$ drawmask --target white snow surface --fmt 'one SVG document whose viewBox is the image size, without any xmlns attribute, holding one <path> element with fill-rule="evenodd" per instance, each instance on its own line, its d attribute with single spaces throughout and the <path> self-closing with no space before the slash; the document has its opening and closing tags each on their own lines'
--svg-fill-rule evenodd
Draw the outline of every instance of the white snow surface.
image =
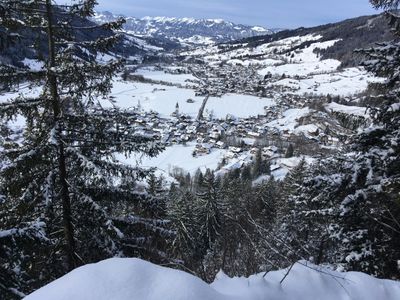
<svg viewBox="0 0 400 300">
<path fill-rule="evenodd" d="M 169 118 L 175 110 L 176 103 L 179 103 L 179 112 L 188 115 L 193 118 L 197 117 L 198 113 L 203 101 L 204 97 L 195 96 L 195 91 L 191 89 L 185 89 L 172 86 L 167 86 L 155 84 L 133 83 L 118 81 L 114 81 L 114 85 L 112 90 L 112 94 L 115 98 L 115 105 L 121 108 L 130 108 L 135 107 L 140 103 L 141 108 L 147 111 L 156 111 L 164 118 Z M 210 97 L 204 111 L 212 112 L 214 117 L 223 119 L 229 114 L 239 118 L 245 118 L 265 113 L 264 107 L 270 107 L 276 105 L 275 100 L 247 95 L 233 94 L 225 94 L 221 98 L 215 97 Z M 188 98 L 194 100 L 194 103 L 187 103 Z M 103 102 L 105 106 L 110 105 L 106 102 Z"/>
<path fill-rule="evenodd" d="M 176 168 L 180 168 L 187 172 L 194 174 L 199 168 L 204 172 L 207 168 L 213 170 L 217 169 L 218 163 L 222 160 L 223 154 L 227 151 L 220 149 L 213 149 L 210 154 L 196 157 L 193 157 L 192 154 L 195 149 L 196 144 L 195 142 L 191 142 L 186 145 L 181 145 L 179 144 L 168 147 L 156 157 L 151 158 L 147 157 L 133 156 L 126 158 L 122 155 L 117 156 L 119 160 L 130 165 L 134 165 L 139 164 L 143 167 L 148 167 L 157 168 L 159 175 L 162 175 L 166 177 Z"/>
<path fill-rule="evenodd" d="M 79 268 L 33 293 L 24 299 L 29 300 L 171 300 L 315 300 L 396 300 L 400 299 L 400 282 L 377 279 L 362 273 L 351 272 L 345 273 L 336 272 L 307 263 L 303 261 L 296 263 L 281 285 L 280 282 L 288 270 L 282 270 L 254 275 L 247 278 L 242 277 L 230 278 L 221 271 L 214 282 L 209 285 L 198 278 L 185 272 L 162 267 L 135 258 L 113 258 L 94 264 L 87 265 Z"/>
<path fill-rule="evenodd" d="M 369 117 L 368 108 L 365 107 L 349 106 L 344 105 L 336 103 L 337 102 L 333 102 L 328 104 L 325 107 L 327 111 L 333 111 L 345 113 L 351 115 L 364 117 L 368 118 Z"/>
<path fill-rule="evenodd" d="M 307 107 L 303 108 L 297 108 L 289 109 L 284 112 L 283 113 L 282 118 L 273 121 L 267 124 L 265 124 L 269 127 L 273 127 L 282 130 L 288 130 L 292 132 L 293 132 L 298 124 L 298 120 L 303 117 L 307 116 L 310 112 L 310 109 Z"/>
<path fill-rule="evenodd" d="M 44 63 L 40 61 L 34 59 L 30 59 L 26 58 L 21 62 L 32 71 L 41 71 L 43 68 L 44 67 Z"/>
<path fill-rule="evenodd" d="M 137 75 L 141 75 L 145 77 L 146 78 L 156 81 L 160 81 L 169 82 L 175 84 L 179 84 L 184 85 L 188 84 L 186 80 L 196 80 L 196 79 L 193 75 L 189 74 L 170 74 L 163 71 L 158 71 L 157 69 L 156 71 L 154 67 L 143 67 L 145 68 L 140 68 L 134 73 Z"/>
</svg>

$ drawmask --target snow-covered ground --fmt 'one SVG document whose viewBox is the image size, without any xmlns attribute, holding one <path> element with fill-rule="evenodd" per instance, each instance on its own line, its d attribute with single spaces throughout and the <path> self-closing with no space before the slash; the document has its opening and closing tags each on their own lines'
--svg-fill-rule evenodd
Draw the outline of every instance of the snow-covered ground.
<svg viewBox="0 0 400 300">
<path fill-rule="evenodd" d="M 325 49 L 334 45 L 338 40 L 334 40 L 330 41 L 324 42 L 319 43 L 317 42 L 306 48 L 293 54 L 293 58 L 290 59 L 289 63 L 280 66 L 272 67 L 268 67 L 259 71 L 260 75 L 265 75 L 268 73 L 280 75 L 284 74 L 290 76 L 304 76 L 317 73 L 323 73 L 335 71 L 337 70 L 341 63 L 340 61 L 332 59 L 321 60 L 318 55 L 313 52 L 317 49 Z"/>
<path fill-rule="evenodd" d="M 156 71 L 154 67 L 147 67 L 143 68 L 139 68 L 137 71 L 136 69 L 135 75 L 141 75 L 146 78 L 156 81 L 161 81 L 184 85 L 188 84 L 187 80 L 197 80 L 193 75 L 189 74 L 175 74 L 167 73 L 163 71 L 157 70 Z"/>
<path fill-rule="evenodd" d="M 22 98 L 31 98 L 38 97 L 43 89 L 40 87 L 31 87 L 27 84 L 21 84 L 18 88 L 18 90 L 13 92 L 4 93 L 0 93 L 0 103 L 3 103 L 20 96 Z"/>
<path fill-rule="evenodd" d="M 301 109 L 295 108 L 286 110 L 282 115 L 282 118 L 273 121 L 267 124 L 268 127 L 276 128 L 280 130 L 287 130 L 293 132 L 297 126 L 298 124 L 298 120 L 303 117 L 307 116 L 310 112 L 310 109 L 307 107 Z"/>
<path fill-rule="evenodd" d="M 340 65 L 340 61 L 335 60 L 331 59 L 320 61 L 313 61 L 301 63 L 291 63 L 278 66 L 270 66 L 259 71 L 259 74 L 263 76 L 269 73 L 276 75 L 282 75 L 284 74 L 288 76 L 305 76 L 317 73 L 320 73 L 336 71 Z"/>
<path fill-rule="evenodd" d="M 146 111 L 156 111 L 164 118 L 169 118 L 174 111 L 177 103 L 179 106 L 179 112 L 190 116 L 196 118 L 203 101 L 204 97 L 195 96 L 195 90 L 155 84 L 134 83 L 115 80 L 112 92 L 116 106 L 123 108 L 130 108 L 139 106 Z M 207 112 L 212 112 L 214 117 L 223 119 L 229 114 L 239 118 L 245 118 L 265 113 L 265 107 L 270 107 L 275 105 L 275 100 L 246 95 L 232 94 L 226 94 L 220 98 L 214 97 L 210 97 L 205 108 Z M 187 99 L 192 99 L 195 103 L 188 103 Z M 103 105 L 109 106 L 109 102 L 103 101 Z"/>
<path fill-rule="evenodd" d="M 226 150 L 215 149 L 209 154 L 201 156 L 195 157 L 192 156 L 196 144 L 195 142 L 191 142 L 186 145 L 172 145 L 171 147 L 167 147 L 166 150 L 156 157 L 152 158 L 146 157 L 135 156 L 127 158 L 120 156 L 117 158 L 121 161 L 128 164 L 133 165 L 139 164 L 144 167 L 155 168 L 158 170 L 158 174 L 166 177 L 176 168 L 180 168 L 187 172 L 194 174 L 200 168 L 203 172 L 208 168 L 212 170 L 215 170 L 222 159 Z"/>
<path fill-rule="evenodd" d="M 302 95 L 306 93 L 320 95 L 325 95 L 329 94 L 332 95 L 347 96 L 356 94 L 365 91 L 367 88 L 369 83 L 380 82 L 382 79 L 374 77 L 361 68 L 348 68 L 341 71 L 335 71 L 312 75 L 302 78 L 297 79 L 295 78 L 286 78 L 269 84 L 270 87 L 275 86 L 279 86 L 293 89 L 295 94 Z M 305 67 L 302 65 L 284 65 L 285 68 L 293 67 L 291 70 L 292 75 L 296 74 L 302 77 L 304 72 L 307 72 L 307 69 L 303 72 L 301 68 Z"/>
<path fill-rule="evenodd" d="M 221 271 L 213 283 L 209 285 L 198 278 L 185 272 L 158 266 L 138 259 L 123 258 L 115 258 L 88 265 L 79 268 L 26 297 L 26 300 L 166 300 L 309 300 L 400 300 L 400 283 L 395 281 L 377 279 L 362 273 L 351 272 L 345 273 L 336 272 L 301 261 L 295 264 L 283 282 L 279 283 L 285 276 L 287 269 L 254 275 L 247 278 L 230 278 Z"/>
<path fill-rule="evenodd" d="M 350 115 L 359 116 L 367 118 L 369 118 L 368 108 L 364 107 L 350 106 L 339 104 L 335 102 L 334 102 L 327 104 L 325 107 L 328 112 L 338 112 L 345 113 Z"/>
</svg>

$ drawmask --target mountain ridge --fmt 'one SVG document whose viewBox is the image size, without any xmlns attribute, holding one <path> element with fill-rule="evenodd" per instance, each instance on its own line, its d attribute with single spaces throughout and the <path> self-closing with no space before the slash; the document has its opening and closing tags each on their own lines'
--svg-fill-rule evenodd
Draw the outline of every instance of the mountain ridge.
<svg viewBox="0 0 400 300">
<path fill-rule="evenodd" d="M 123 29 L 127 32 L 139 36 L 168 39 L 172 41 L 177 41 L 184 45 L 196 45 L 226 42 L 261 35 L 273 34 L 275 31 L 256 25 L 246 25 L 238 24 L 220 19 L 206 19 L 166 17 L 145 17 L 139 18 L 114 14 L 106 11 L 107 12 L 97 12 L 92 21 L 99 23 L 103 23 L 113 21 L 122 16 L 126 21 Z"/>
</svg>

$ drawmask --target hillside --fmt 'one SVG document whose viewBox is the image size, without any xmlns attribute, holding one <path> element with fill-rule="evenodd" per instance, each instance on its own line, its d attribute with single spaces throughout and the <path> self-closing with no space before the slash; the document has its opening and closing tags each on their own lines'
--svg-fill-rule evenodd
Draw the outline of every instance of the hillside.
<svg viewBox="0 0 400 300">
<path fill-rule="evenodd" d="M 384 14 L 378 15 L 366 16 L 345 20 L 340 22 L 323 25 L 310 28 L 300 28 L 293 30 L 287 30 L 281 31 L 272 35 L 265 36 L 253 37 L 237 42 L 230 43 L 235 47 L 240 47 L 240 45 L 247 44 L 247 47 L 256 47 L 264 44 L 278 41 L 284 39 L 297 36 L 316 35 L 322 35 L 321 42 L 330 40 L 341 39 L 338 43 L 320 52 L 323 59 L 336 59 L 341 61 L 344 67 L 358 65 L 360 61 L 359 57 L 352 52 L 356 49 L 370 47 L 376 43 L 393 40 L 395 38 L 388 25 L 387 20 Z M 298 45 L 298 48 L 307 47 L 307 41 L 304 44 Z"/>
<path fill-rule="evenodd" d="M 47 56 L 48 50 L 47 41 L 45 37 L 45 33 L 38 34 L 32 30 L 25 30 L 22 32 L 15 31 L 11 32 L 0 26 L 0 64 L 7 64 L 16 65 L 23 67 L 24 65 L 23 60 L 33 61 L 42 59 Z M 154 39 L 136 36 L 131 34 L 124 34 L 109 54 L 118 57 L 123 57 L 140 62 L 144 56 L 156 56 L 159 52 L 163 52 L 177 47 L 176 43 L 167 40 L 159 39 Z M 93 41 L 102 36 L 110 36 L 114 33 L 108 29 L 99 27 L 92 30 L 75 30 L 74 35 L 77 41 Z M 77 28 L 82 27 L 90 28 L 97 24 L 87 19 L 76 16 L 71 17 L 71 18 L 58 9 L 55 13 L 57 20 L 71 22 L 71 25 Z M 85 50 L 76 48 L 76 55 L 85 59 Z M 11 35 L 20 37 L 17 39 L 10 40 Z M 36 44 L 36 48 L 31 46 Z"/>
</svg>

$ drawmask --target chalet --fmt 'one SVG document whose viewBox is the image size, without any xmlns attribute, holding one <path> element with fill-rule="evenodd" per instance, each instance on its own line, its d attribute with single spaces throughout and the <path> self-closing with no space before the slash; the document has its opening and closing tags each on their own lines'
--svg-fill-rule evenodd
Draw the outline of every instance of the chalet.
<svg viewBox="0 0 400 300">
<path fill-rule="evenodd" d="M 238 147 L 231 147 L 227 148 L 230 149 L 228 150 L 234 153 L 238 153 L 242 152 L 242 149 Z"/>
<path fill-rule="evenodd" d="M 226 144 L 224 142 L 220 141 L 219 141 L 217 142 L 216 142 L 215 146 L 220 149 L 225 149 L 226 148 Z"/>
<path fill-rule="evenodd" d="M 203 143 L 205 144 L 197 144 L 194 151 L 196 155 L 206 155 L 210 153 L 211 153 L 212 146 L 209 144 Z"/>
<path fill-rule="evenodd" d="M 220 134 L 217 132 L 213 132 L 215 131 L 212 132 L 209 134 L 210 138 L 217 140 L 220 138 Z"/>
<path fill-rule="evenodd" d="M 278 152 L 278 148 L 275 146 L 271 146 L 267 147 L 264 147 L 262 150 L 262 154 L 264 157 L 268 157 L 269 158 L 274 157 L 277 152 Z"/>
<path fill-rule="evenodd" d="M 270 168 L 271 172 L 276 171 L 282 168 L 281 167 L 279 164 L 274 164 L 270 166 Z"/>
<path fill-rule="evenodd" d="M 261 137 L 261 134 L 257 132 L 251 131 L 252 132 L 248 132 L 248 136 L 253 138 L 257 138 Z"/>
</svg>

